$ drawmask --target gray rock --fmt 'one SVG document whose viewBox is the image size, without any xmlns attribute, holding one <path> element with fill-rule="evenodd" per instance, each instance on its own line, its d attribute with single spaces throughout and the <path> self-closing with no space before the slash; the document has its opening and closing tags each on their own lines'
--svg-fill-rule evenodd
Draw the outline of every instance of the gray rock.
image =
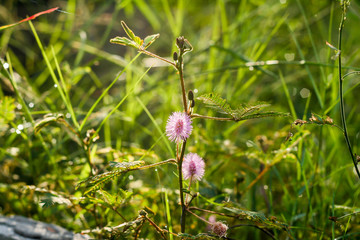
<svg viewBox="0 0 360 240">
<path fill-rule="evenodd" d="M 32 219 L 21 216 L 16 216 L 6 217 L 0 216 L 0 240 L 32 240 L 36 239 L 43 240 L 86 240 L 91 238 L 87 235 L 75 234 L 59 226 L 52 224 L 36 221 Z"/>
</svg>

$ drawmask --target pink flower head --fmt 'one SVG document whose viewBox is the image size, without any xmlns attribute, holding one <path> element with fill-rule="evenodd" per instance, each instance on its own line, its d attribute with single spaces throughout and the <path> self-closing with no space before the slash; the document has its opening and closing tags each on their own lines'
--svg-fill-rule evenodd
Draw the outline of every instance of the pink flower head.
<svg viewBox="0 0 360 240">
<path fill-rule="evenodd" d="M 221 222 L 215 222 L 214 224 L 213 222 L 212 228 L 212 232 L 218 236 L 221 237 L 226 237 L 227 232 L 228 228 L 228 226 Z"/>
<path fill-rule="evenodd" d="M 166 129 L 166 134 L 168 137 L 170 141 L 175 142 L 173 141 L 179 142 L 180 140 L 184 140 L 188 138 L 190 135 L 192 131 L 192 121 L 190 117 L 190 116 L 183 112 L 174 112 L 169 118 L 167 122 Z"/>
<path fill-rule="evenodd" d="M 197 180 L 201 180 L 204 175 L 205 171 L 205 164 L 203 159 L 195 153 L 188 153 L 184 158 L 184 160 L 182 164 L 182 169 L 183 175 L 185 180 L 190 178 L 193 181 Z"/>
</svg>

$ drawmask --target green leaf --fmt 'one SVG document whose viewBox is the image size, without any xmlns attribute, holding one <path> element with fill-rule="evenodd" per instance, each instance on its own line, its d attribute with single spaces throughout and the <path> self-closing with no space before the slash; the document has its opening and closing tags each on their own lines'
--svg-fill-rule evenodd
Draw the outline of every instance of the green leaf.
<svg viewBox="0 0 360 240">
<path fill-rule="evenodd" d="M 221 97 L 219 94 L 215 93 L 208 93 L 210 94 L 205 94 L 198 97 L 197 99 L 208 105 L 215 110 L 220 113 L 225 114 L 232 116 L 233 112 L 233 111 L 230 106 L 225 99 L 221 98 Z"/>
<path fill-rule="evenodd" d="M 132 30 L 128 27 L 124 21 L 121 21 L 121 24 L 124 30 L 128 36 L 131 40 L 135 41 L 135 37 L 136 37 Z"/>
<path fill-rule="evenodd" d="M 136 43 L 133 41 L 125 37 L 116 37 L 112 39 L 110 39 L 110 43 L 120 44 L 121 45 L 128 46 L 136 48 L 138 48 Z"/>
<path fill-rule="evenodd" d="M 267 112 L 263 112 L 254 114 L 246 115 L 245 115 L 236 119 L 239 121 L 242 120 L 246 120 L 259 118 L 274 117 L 287 117 L 291 116 L 287 113 L 277 112 L 273 111 L 269 111 Z"/>
<path fill-rule="evenodd" d="M 210 94 L 205 94 L 197 98 L 219 113 L 228 115 L 235 121 L 240 121 L 259 118 L 272 117 L 287 117 L 290 115 L 287 113 L 283 113 L 274 111 L 260 112 L 263 108 L 270 106 L 269 104 L 261 102 L 250 105 L 248 104 L 242 104 L 237 108 L 233 110 L 227 102 L 227 100 L 222 98 L 219 94 L 215 93 L 208 93 Z"/>
<path fill-rule="evenodd" d="M 6 96 L 4 98 L 0 100 L 0 127 L 7 124 L 15 119 L 15 109 L 16 107 L 14 102 L 15 102 L 14 98 Z"/>
<path fill-rule="evenodd" d="M 121 21 L 121 24 L 124 30 L 130 39 L 136 44 L 136 48 L 140 48 L 141 45 L 142 47 L 143 41 L 140 37 L 139 37 L 134 34 L 132 30 L 128 27 L 124 21 Z"/>
<path fill-rule="evenodd" d="M 58 114 L 54 115 L 50 114 L 51 115 L 46 115 L 43 117 L 45 118 L 40 120 L 35 124 L 34 129 L 35 134 L 36 134 L 44 127 L 50 124 L 50 123 L 59 122 L 63 121 L 64 119 L 64 115 L 62 114 Z"/>
<path fill-rule="evenodd" d="M 271 105 L 266 103 L 260 102 L 259 102 L 252 105 L 250 105 L 242 104 L 238 109 L 234 110 L 234 115 L 236 115 L 238 119 L 239 118 L 250 115 L 251 113 L 258 112 L 263 108 L 270 106 Z"/>
<path fill-rule="evenodd" d="M 153 34 L 155 35 L 150 35 L 146 37 L 145 38 L 143 42 L 142 47 L 145 49 L 151 45 L 158 37 L 159 39 L 160 34 Z"/>
<path fill-rule="evenodd" d="M 247 220 L 255 224 L 260 227 L 263 227 L 277 229 L 281 230 L 282 229 L 287 229 L 288 225 L 282 222 L 277 221 L 276 218 L 267 218 L 263 213 L 259 212 L 250 211 L 237 208 L 236 208 L 232 206 L 230 207 L 224 207 L 224 209 L 236 214 L 238 219 L 245 220 Z"/>
<path fill-rule="evenodd" d="M 42 208 L 47 208 L 52 206 L 56 204 L 62 205 L 71 206 L 72 204 L 70 200 L 60 195 L 55 195 L 48 193 L 47 193 L 45 198 L 42 199 L 40 203 L 42 206 Z"/>
<path fill-rule="evenodd" d="M 178 236 L 179 237 L 182 239 L 187 239 L 185 240 L 192 239 L 202 240 L 215 239 L 219 239 L 218 237 L 212 236 L 206 233 L 201 233 L 196 235 L 192 235 L 187 233 L 179 233 Z"/>
<path fill-rule="evenodd" d="M 111 161 L 109 165 L 111 166 L 109 167 L 116 168 L 122 170 L 131 170 L 139 167 L 143 165 L 144 163 L 144 161 L 140 161 L 126 162 L 117 162 Z"/>
<path fill-rule="evenodd" d="M 124 21 L 121 21 L 121 24 L 124 30 L 128 36 L 130 38 L 122 37 L 116 37 L 111 39 L 110 42 L 113 43 L 133 47 L 139 50 L 143 50 L 150 46 L 160 35 L 158 34 L 150 35 L 148 36 L 143 40 L 139 37 L 135 35 L 133 31 L 128 27 Z"/>
<path fill-rule="evenodd" d="M 40 203 L 42 206 L 42 208 L 48 208 L 54 205 L 54 203 L 51 198 L 45 198 L 43 199 L 42 199 Z"/>
<path fill-rule="evenodd" d="M 126 36 L 127 34 L 129 38 L 134 41 L 135 37 L 135 35 L 133 31 L 128 27 L 124 21 L 121 21 L 121 25 L 126 33 Z"/>
<path fill-rule="evenodd" d="M 115 168 L 115 170 L 96 175 L 92 177 L 90 177 L 85 180 L 80 182 L 76 187 L 77 190 L 81 185 L 83 185 L 84 184 L 86 189 L 87 189 L 84 193 L 85 195 L 89 193 L 99 189 L 106 183 L 112 179 L 122 174 L 132 170 L 136 170 L 140 166 L 144 165 L 144 161 L 136 161 L 132 162 L 121 162 L 123 163 L 111 162 L 110 165 L 111 167 Z"/>
</svg>

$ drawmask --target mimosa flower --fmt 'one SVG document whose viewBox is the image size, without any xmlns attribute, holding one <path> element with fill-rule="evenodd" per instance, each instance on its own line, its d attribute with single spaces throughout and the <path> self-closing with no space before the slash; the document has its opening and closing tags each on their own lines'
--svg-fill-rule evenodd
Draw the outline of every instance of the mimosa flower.
<svg viewBox="0 0 360 240">
<path fill-rule="evenodd" d="M 195 153 L 188 153 L 184 158 L 184 160 L 182 164 L 182 168 L 183 176 L 185 180 L 190 178 L 193 181 L 197 180 L 201 180 L 204 175 L 205 171 L 205 164 L 203 159 Z"/>
<path fill-rule="evenodd" d="M 178 142 L 182 140 L 186 140 L 190 135 L 192 131 L 192 121 L 190 117 L 190 116 L 183 112 L 174 112 L 169 118 L 167 122 L 166 129 L 166 134 L 171 142 Z"/>
</svg>

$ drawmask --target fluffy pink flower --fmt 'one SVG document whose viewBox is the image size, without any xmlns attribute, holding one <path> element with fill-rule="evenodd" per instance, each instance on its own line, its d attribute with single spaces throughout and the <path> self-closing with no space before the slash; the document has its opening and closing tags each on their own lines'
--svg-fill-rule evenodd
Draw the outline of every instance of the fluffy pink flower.
<svg viewBox="0 0 360 240">
<path fill-rule="evenodd" d="M 195 153 L 188 153 L 184 158 L 184 160 L 182 164 L 182 168 L 183 176 L 185 180 L 190 178 L 193 181 L 197 180 L 201 180 L 204 175 L 205 171 L 205 164 L 203 159 Z"/>
<path fill-rule="evenodd" d="M 170 140 L 170 141 L 175 142 L 173 141 L 179 142 L 180 140 L 184 140 L 188 138 L 190 135 L 192 131 L 192 121 L 190 117 L 186 113 L 182 112 L 174 112 L 169 118 L 167 122 L 166 129 L 166 134 Z"/>
</svg>

